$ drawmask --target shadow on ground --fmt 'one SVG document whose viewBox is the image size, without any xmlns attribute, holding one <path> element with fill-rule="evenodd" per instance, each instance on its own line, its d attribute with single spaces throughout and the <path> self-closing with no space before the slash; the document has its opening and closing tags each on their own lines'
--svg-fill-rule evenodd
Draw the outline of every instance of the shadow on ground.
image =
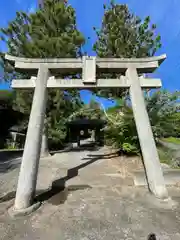
<svg viewBox="0 0 180 240">
<path fill-rule="evenodd" d="M 72 185 L 74 186 L 69 186 L 66 188 L 61 188 L 52 186 L 51 190 L 47 191 L 42 190 L 38 190 L 36 193 L 35 202 L 40 201 L 40 202 L 45 201 L 47 201 L 53 205 L 58 205 L 62 204 L 66 201 L 69 194 L 74 191 L 82 190 L 87 189 L 91 189 L 91 186 L 87 185 Z M 16 193 L 17 192 L 13 191 L 11 192 L 10 192 L 0 198 L 0 203 L 7 202 L 13 200 L 15 197 Z"/>
<path fill-rule="evenodd" d="M 51 151 L 51 155 L 53 155 L 57 153 L 72 152 L 88 151 L 98 151 L 101 147 L 102 146 L 98 146 L 96 143 L 92 142 L 86 142 L 88 143 L 84 143 L 80 146 L 75 146 L 74 148 L 73 144 L 68 144 L 70 145 L 65 148 L 61 150 L 57 151 Z"/>
<path fill-rule="evenodd" d="M 19 150 L 1 150 L 0 153 L 0 173 L 5 173 L 9 171 L 13 170 L 19 167 L 21 161 L 22 153 L 23 155 L 23 150 L 21 149 Z"/>
<path fill-rule="evenodd" d="M 64 177 L 54 181 L 52 184 L 52 185 L 51 189 L 41 194 L 36 196 L 36 201 L 38 201 L 43 202 L 48 200 L 54 196 L 58 194 L 66 189 L 66 182 L 71 179 L 77 176 L 78 176 L 79 172 L 80 169 L 84 168 L 89 165 L 99 160 L 105 159 L 109 159 L 111 155 L 111 157 L 115 157 L 117 154 L 118 153 L 115 153 L 111 154 L 93 155 L 92 154 L 88 155 L 88 158 L 84 158 L 83 160 L 90 160 L 77 166 L 68 170 L 67 176 Z M 77 190 L 83 189 L 84 185 L 83 186 L 79 185 L 78 186 L 74 186 L 70 187 L 70 188 L 72 192 L 72 188 L 76 189 Z M 89 189 L 91 187 L 89 186 L 88 186 Z M 86 188 L 88 187 L 87 186 L 85 187 Z M 69 190 L 69 187 L 68 188 Z"/>
<path fill-rule="evenodd" d="M 53 205 L 60 204 L 64 203 L 68 196 L 69 192 L 91 188 L 91 186 L 89 185 L 80 185 L 68 186 L 66 189 L 66 181 L 67 181 L 79 175 L 79 170 L 99 160 L 106 159 L 110 159 L 110 158 L 118 156 L 117 152 L 113 153 L 105 154 L 94 154 L 96 155 L 91 154 L 87 155 L 89 157 L 82 160 L 90 160 L 88 161 L 68 170 L 67 176 L 64 177 L 56 180 L 53 182 L 51 188 L 47 190 L 37 190 L 35 200 L 35 202 L 43 202 L 47 201 L 53 204 Z M 15 196 L 16 192 L 14 191 L 8 193 L 0 198 L 0 203 L 9 201 L 15 198 Z"/>
<path fill-rule="evenodd" d="M 21 162 L 21 158 L 17 158 L 19 159 L 12 159 L 4 161 L 0 161 L 0 173 L 5 173 L 13 170 L 19 167 Z"/>
<path fill-rule="evenodd" d="M 88 154 L 87 157 L 86 157 L 81 160 L 95 160 L 108 159 L 112 158 L 119 157 L 119 151 L 116 151 L 116 152 L 105 154 Z"/>
</svg>

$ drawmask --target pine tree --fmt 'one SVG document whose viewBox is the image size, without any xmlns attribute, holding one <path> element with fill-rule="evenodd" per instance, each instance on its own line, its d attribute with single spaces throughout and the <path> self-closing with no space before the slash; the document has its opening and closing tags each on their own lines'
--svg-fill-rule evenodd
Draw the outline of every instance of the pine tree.
<svg viewBox="0 0 180 240">
<path fill-rule="evenodd" d="M 150 17 L 146 17 L 145 20 L 142 20 L 137 16 L 130 12 L 127 5 L 123 4 L 117 4 L 113 0 L 109 6 L 104 5 L 104 15 L 102 21 L 102 25 L 100 29 L 94 28 L 97 36 L 97 40 L 94 45 L 94 49 L 98 57 L 115 58 L 133 58 L 148 57 L 153 56 L 156 52 L 161 46 L 161 39 L 160 35 L 156 35 L 156 25 L 150 23 Z M 99 91 L 104 96 L 117 98 L 128 92 L 121 89 L 110 89 L 103 91 Z M 120 77 L 116 74 L 109 74 L 102 77 Z"/>
<path fill-rule="evenodd" d="M 9 23 L 7 27 L 1 29 L 1 39 L 6 42 L 8 49 L 7 53 L 17 57 L 40 58 L 75 58 L 80 56 L 81 48 L 85 41 L 83 36 L 77 28 L 75 10 L 69 5 L 63 1 L 51 0 L 45 0 L 43 9 L 38 9 L 34 14 L 28 14 L 24 12 L 17 12 L 14 20 Z M 79 93 L 78 91 L 68 91 L 68 93 L 60 90 L 50 90 L 48 95 L 47 116 L 50 138 L 61 141 L 64 137 L 64 121 L 69 114 L 81 104 Z M 30 109 L 33 91 L 16 91 L 15 106 L 16 109 L 20 109 L 29 116 Z M 7 63 L 4 58 L 4 54 L 1 54 L 5 71 L 5 79 L 9 79 L 22 77 L 22 75 L 14 71 L 14 68 Z M 31 77 L 26 74 L 22 78 L 27 78 Z M 69 77 L 71 77 L 71 73 L 69 73 Z M 52 130 L 56 128 L 56 132 Z"/>
<path fill-rule="evenodd" d="M 135 58 L 153 56 L 156 52 L 161 46 L 161 39 L 160 35 L 155 35 L 156 26 L 155 24 L 151 24 L 149 15 L 143 22 L 138 16 L 136 16 L 130 12 L 127 5 L 121 4 L 116 4 L 112 0 L 111 3 L 108 7 L 104 5 L 105 12 L 104 13 L 101 29 L 97 29 L 95 28 L 98 39 L 94 45 L 94 49 L 99 57 L 109 57 L 128 58 L 137 57 Z"/>
</svg>

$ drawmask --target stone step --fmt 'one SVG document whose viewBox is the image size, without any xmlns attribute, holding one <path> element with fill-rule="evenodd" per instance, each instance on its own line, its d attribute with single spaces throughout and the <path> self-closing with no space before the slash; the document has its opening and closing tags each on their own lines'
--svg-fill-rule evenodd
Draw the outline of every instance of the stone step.
<svg viewBox="0 0 180 240">
<path fill-rule="evenodd" d="M 163 169 L 163 173 L 165 181 L 165 184 L 168 185 L 175 185 L 179 183 L 180 183 L 180 169 L 170 169 L 166 168 L 168 169 Z M 144 170 L 135 170 L 137 171 L 133 171 L 134 179 L 134 185 L 137 186 L 146 186 L 147 184 L 147 182 L 145 172 Z"/>
</svg>

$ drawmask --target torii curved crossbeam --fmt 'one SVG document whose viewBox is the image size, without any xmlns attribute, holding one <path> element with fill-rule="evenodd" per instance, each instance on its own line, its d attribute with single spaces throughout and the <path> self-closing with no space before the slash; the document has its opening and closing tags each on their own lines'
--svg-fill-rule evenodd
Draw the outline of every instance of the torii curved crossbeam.
<svg viewBox="0 0 180 240">
<path fill-rule="evenodd" d="M 102 72 L 106 71 L 115 72 L 122 72 L 127 71 L 125 70 L 131 66 L 132 66 L 136 68 L 138 72 L 143 73 L 153 72 L 155 69 L 159 67 L 162 62 L 166 59 L 166 54 L 162 54 L 164 55 L 159 56 L 143 58 L 104 58 L 88 57 L 91 59 L 95 59 L 96 69 L 97 72 Z M 57 69 L 62 71 L 63 72 L 74 71 L 78 71 L 83 68 L 84 63 L 84 59 L 87 59 L 87 57 L 77 58 L 41 58 L 43 59 L 37 58 L 29 58 L 17 57 L 6 54 L 5 57 L 7 60 L 14 63 L 16 69 L 35 70 L 39 69 L 40 64 L 44 64 L 51 70 Z"/>
</svg>

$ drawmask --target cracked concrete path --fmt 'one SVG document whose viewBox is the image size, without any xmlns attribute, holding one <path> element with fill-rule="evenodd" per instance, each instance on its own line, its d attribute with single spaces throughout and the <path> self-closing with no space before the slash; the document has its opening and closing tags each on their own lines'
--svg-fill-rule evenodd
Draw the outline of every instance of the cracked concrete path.
<svg viewBox="0 0 180 240">
<path fill-rule="evenodd" d="M 8 216 L 7 209 L 13 204 L 19 169 L 19 165 L 6 173 L 0 173 L 0 189 L 1 193 L 0 202 L 0 239 L 5 240 L 11 239 L 18 240 L 24 239 L 27 240 L 45 239 L 62 240 L 122 240 L 140 240 L 147 239 L 148 234 L 152 232 L 156 233 L 160 240 L 180 240 L 180 211 L 179 207 L 180 199 L 180 193 L 178 188 L 168 188 L 173 201 L 162 202 L 156 199 L 150 194 L 146 188 L 138 188 L 133 186 L 131 170 L 137 169 L 142 167 L 138 160 L 134 158 L 119 157 L 106 148 L 99 149 L 85 149 L 55 154 L 52 158 L 41 159 L 40 164 L 37 188 L 37 199 L 43 202 L 42 206 L 35 212 L 29 216 L 13 219 Z"/>
</svg>

